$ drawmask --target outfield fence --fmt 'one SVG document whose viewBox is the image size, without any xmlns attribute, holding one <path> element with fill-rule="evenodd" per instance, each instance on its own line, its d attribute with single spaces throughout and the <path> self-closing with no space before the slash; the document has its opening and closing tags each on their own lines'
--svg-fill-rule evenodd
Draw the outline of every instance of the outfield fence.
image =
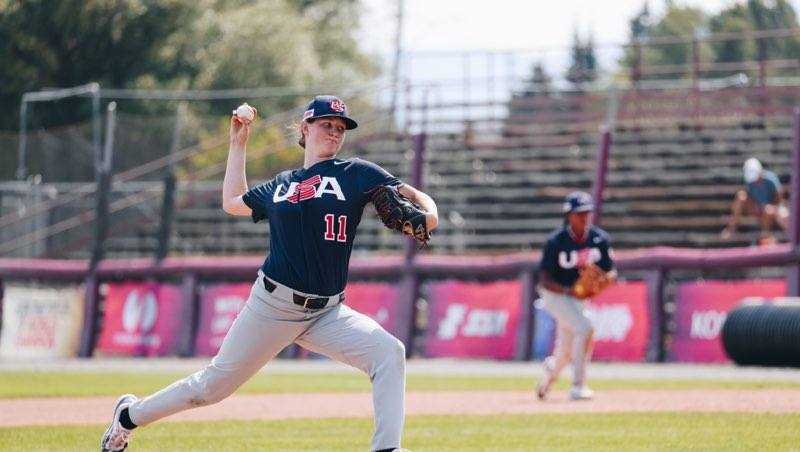
<svg viewBox="0 0 800 452">
<path fill-rule="evenodd" d="M 529 360 L 538 357 L 552 344 L 552 321 L 535 305 L 539 255 L 533 252 L 502 256 L 417 256 L 411 262 L 401 256 L 355 258 L 351 264 L 347 303 L 379 320 L 383 326 L 406 343 L 409 353 L 419 356 Z M 79 355 L 116 354 L 139 356 L 214 354 L 214 341 L 221 341 L 220 325 L 228 325 L 247 297 L 262 257 L 218 258 L 185 258 L 110 260 L 101 262 L 92 276 L 88 261 L 0 259 L 0 278 L 6 288 L 36 282 L 42 287 L 81 286 L 85 295 Z M 800 250 L 786 245 L 770 247 L 709 250 L 662 248 L 618 252 L 617 264 L 623 279 L 591 304 L 598 335 L 597 359 L 639 361 L 724 360 L 718 334 L 725 314 L 743 299 L 755 297 L 774 299 L 790 295 L 796 273 L 783 271 L 800 266 Z M 768 278 L 730 280 L 697 278 L 705 271 L 724 269 L 732 276 L 737 268 L 777 268 Z M 673 290 L 666 290 L 671 277 L 683 273 Z M 298 348 L 287 352 L 289 356 L 304 356 Z M 686 271 L 700 272 L 687 279 Z"/>
</svg>

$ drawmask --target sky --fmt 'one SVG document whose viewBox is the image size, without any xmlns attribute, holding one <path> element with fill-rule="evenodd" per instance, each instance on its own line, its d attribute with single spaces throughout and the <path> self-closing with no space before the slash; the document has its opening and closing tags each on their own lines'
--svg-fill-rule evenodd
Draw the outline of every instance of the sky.
<svg viewBox="0 0 800 452">
<path fill-rule="evenodd" d="M 593 32 L 597 44 L 618 44 L 626 41 L 628 32 L 628 20 L 642 9 L 645 0 L 385 0 L 362 0 L 364 7 L 362 40 L 366 50 L 387 55 L 392 53 L 395 29 L 395 19 L 398 1 L 405 1 L 405 21 L 403 47 L 412 52 L 452 50 L 531 50 L 569 47 L 575 28 L 581 33 Z M 715 12 L 737 2 L 733 0 L 675 0 L 679 4 L 700 7 L 709 12 Z M 660 14 L 664 8 L 664 0 L 650 0 L 651 13 Z M 796 10 L 800 10 L 800 0 L 789 0 Z"/>
</svg>

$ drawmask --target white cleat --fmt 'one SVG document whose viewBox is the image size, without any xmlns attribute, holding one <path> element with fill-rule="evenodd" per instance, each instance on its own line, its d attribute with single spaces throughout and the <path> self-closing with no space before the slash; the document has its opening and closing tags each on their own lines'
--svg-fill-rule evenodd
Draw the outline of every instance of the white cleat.
<svg viewBox="0 0 800 452">
<path fill-rule="evenodd" d="M 111 423 L 101 439 L 101 452 L 115 452 L 124 451 L 127 447 L 133 431 L 124 428 L 120 423 L 119 419 L 122 410 L 138 399 L 133 394 L 125 394 L 119 398 L 115 407 Z"/>
<path fill-rule="evenodd" d="M 537 398 L 540 400 L 545 400 L 551 388 L 554 381 L 551 376 L 546 374 L 539 382 L 536 388 Z"/>
<path fill-rule="evenodd" d="M 545 360 L 543 367 L 543 376 L 537 385 L 536 390 L 538 400 L 544 400 L 549 392 L 552 386 L 555 381 L 551 368 L 552 366 L 552 362 Z"/>
<path fill-rule="evenodd" d="M 574 386 L 570 389 L 569 396 L 570 400 L 576 401 L 583 400 L 590 400 L 594 397 L 594 393 L 591 389 L 586 386 Z"/>
</svg>

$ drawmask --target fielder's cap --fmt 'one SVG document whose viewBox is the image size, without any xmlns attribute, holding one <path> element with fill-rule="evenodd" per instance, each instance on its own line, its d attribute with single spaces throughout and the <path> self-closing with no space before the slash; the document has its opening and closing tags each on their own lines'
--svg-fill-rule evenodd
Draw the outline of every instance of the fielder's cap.
<svg viewBox="0 0 800 452">
<path fill-rule="evenodd" d="M 593 211 L 594 207 L 592 197 L 588 193 L 580 191 L 576 191 L 568 194 L 562 206 L 562 210 L 564 214 Z"/>
<path fill-rule="evenodd" d="M 314 119 L 322 117 L 339 117 L 343 119 L 346 125 L 346 130 L 356 129 L 358 126 L 357 122 L 348 116 L 347 107 L 345 103 L 335 96 L 329 95 L 321 95 L 315 97 L 309 104 L 303 114 L 302 120 Z"/>
<path fill-rule="evenodd" d="M 744 179 L 746 183 L 751 183 L 756 181 L 761 175 L 763 169 L 762 165 L 758 159 L 754 158 L 750 158 L 744 163 L 743 167 Z"/>
</svg>

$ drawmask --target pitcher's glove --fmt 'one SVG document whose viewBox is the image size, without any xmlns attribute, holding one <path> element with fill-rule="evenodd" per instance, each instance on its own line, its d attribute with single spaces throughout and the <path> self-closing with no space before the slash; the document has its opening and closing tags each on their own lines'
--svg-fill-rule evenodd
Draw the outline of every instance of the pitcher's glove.
<svg viewBox="0 0 800 452">
<path fill-rule="evenodd" d="M 399 193 L 396 187 L 386 186 L 380 186 L 372 190 L 371 195 L 371 200 L 374 206 L 378 216 L 387 228 L 401 232 L 414 238 L 422 244 L 425 245 L 430 238 L 430 234 L 427 228 L 425 213 L 422 209 Z"/>
<path fill-rule="evenodd" d="M 571 289 L 577 298 L 583 299 L 590 298 L 598 294 L 607 287 L 611 282 L 605 271 L 595 264 L 589 264 L 579 269 L 579 276 Z"/>
</svg>

